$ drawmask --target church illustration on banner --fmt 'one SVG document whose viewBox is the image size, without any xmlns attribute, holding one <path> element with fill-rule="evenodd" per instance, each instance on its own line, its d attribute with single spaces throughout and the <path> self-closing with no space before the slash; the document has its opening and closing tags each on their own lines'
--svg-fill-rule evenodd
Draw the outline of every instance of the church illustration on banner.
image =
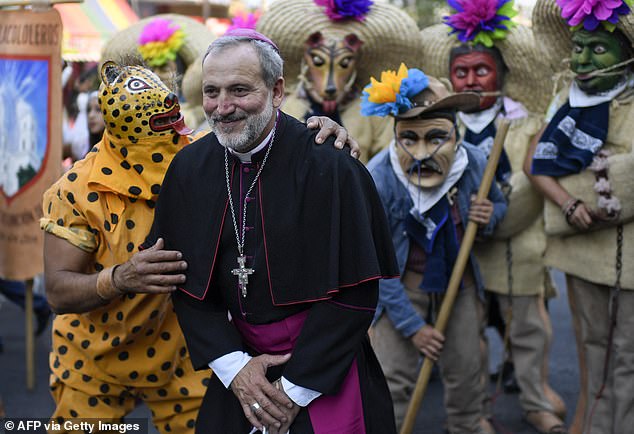
<svg viewBox="0 0 634 434">
<path fill-rule="evenodd" d="M 9 202 L 29 185 L 43 167 L 49 140 L 49 100 L 48 96 L 49 82 L 48 60 L 0 58 L 0 76 L 4 78 L 0 82 L 0 189 Z"/>
</svg>

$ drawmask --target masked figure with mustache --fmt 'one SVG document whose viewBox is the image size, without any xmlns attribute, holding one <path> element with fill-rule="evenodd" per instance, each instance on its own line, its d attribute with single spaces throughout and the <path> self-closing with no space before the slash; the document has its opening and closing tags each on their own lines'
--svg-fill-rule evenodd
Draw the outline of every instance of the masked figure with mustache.
<svg viewBox="0 0 634 434">
<path fill-rule="evenodd" d="M 499 123 L 504 117 L 511 122 L 496 173 L 496 181 L 505 193 L 508 203 L 508 211 L 490 239 L 473 247 L 480 265 L 485 287 L 485 308 L 487 320 L 482 326 L 495 326 L 502 338 L 507 333 L 509 339 L 498 375 L 506 393 L 519 392 L 519 400 L 526 420 L 540 432 L 564 432 L 565 404 L 548 384 L 549 349 L 552 341 L 552 330 L 544 299 L 557 295 L 543 260 L 546 243 L 542 219 L 543 197 L 531 184 L 523 171 L 523 164 L 532 139 L 538 135 L 543 124 L 542 115 L 550 95 L 548 68 L 530 30 L 510 20 L 514 12 L 511 2 L 497 2 L 504 6 L 499 10 L 488 9 L 496 2 L 456 0 L 449 2 L 454 9 L 444 23 L 426 28 L 421 33 L 425 64 L 428 72 L 448 78 L 456 92 L 476 92 L 481 96 L 478 108 L 471 112 L 458 112 L 464 141 L 479 147 L 487 156 L 491 149 Z M 489 10 L 493 21 L 474 28 L 468 26 L 472 18 L 484 10 Z M 488 34 L 486 27 L 502 17 L 509 17 L 498 23 L 498 37 L 489 42 L 482 36 Z M 483 364 L 483 381 L 489 382 L 489 362 Z M 493 414 L 488 393 L 484 404 L 490 418 Z M 488 360 L 487 337 L 483 332 L 484 358 Z"/>
<path fill-rule="evenodd" d="M 570 80 L 555 97 L 547 114 L 549 122 L 526 162 L 525 169 L 533 182 L 545 195 L 545 227 L 547 235 L 546 264 L 565 271 L 570 306 L 575 326 L 580 367 L 581 391 L 571 433 L 630 433 L 634 424 L 634 389 L 631 373 L 634 368 L 634 268 L 626 265 L 634 255 L 634 187 L 633 183 L 634 159 L 632 146 L 634 111 L 634 83 L 631 66 L 634 49 L 634 18 L 630 2 L 612 1 L 538 0 L 533 15 L 536 36 L 555 68 L 562 69 L 561 59 L 568 59 L 569 69 L 558 74 Z"/>
<path fill-rule="evenodd" d="M 476 260 L 471 256 L 445 335 L 437 332 L 432 327 L 456 259 L 462 235 L 469 219 L 479 224 L 481 236 L 489 236 L 506 211 L 504 196 L 494 184 L 488 198 L 480 202 L 474 200 L 486 163 L 486 156 L 473 145 L 461 143 L 456 126 L 458 110 L 470 111 L 478 107 L 479 97 L 474 93 L 451 94 L 441 82 L 417 69 L 409 69 L 402 63 L 398 72 L 387 71 L 364 90 L 363 114 L 394 117 L 394 138 L 389 147 L 375 156 L 368 165 L 386 210 L 401 274 L 401 280 L 381 280 L 379 302 L 373 329 L 373 345 L 388 381 L 393 400 L 397 424 L 401 425 L 416 380 L 421 355 L 439 361 L 445 388 L 445 403 L 448 416 L 448 430 L 452 433 L 479 433 L 487 423 L 482 412 L 483 385 L 480 379 L 480 342 L 478 326 L 481 311 L 478 298 L 482 293 L 482 282 Z"/>
</svg>

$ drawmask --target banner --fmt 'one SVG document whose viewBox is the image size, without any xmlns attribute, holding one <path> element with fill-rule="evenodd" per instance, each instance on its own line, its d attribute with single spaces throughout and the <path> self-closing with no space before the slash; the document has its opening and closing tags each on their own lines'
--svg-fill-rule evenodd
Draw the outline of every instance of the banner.
<svg viewBox="0 0 634 434">
<path fill-rule="evenodd" d="M 43 271 L 43 232 L 39 227 L 39 219 L 42 214 L 41 204 L 43 192 L 60 176 L 62 149 L 62 123 L 61 60 L 62 26 L 59 14 L 54 8 L 44 11 L 24 10 L 12 11 L 3 10 L 0 14 L 0 277 L 9 279 L 22 280 L 32 278 Z"/>
</svg>

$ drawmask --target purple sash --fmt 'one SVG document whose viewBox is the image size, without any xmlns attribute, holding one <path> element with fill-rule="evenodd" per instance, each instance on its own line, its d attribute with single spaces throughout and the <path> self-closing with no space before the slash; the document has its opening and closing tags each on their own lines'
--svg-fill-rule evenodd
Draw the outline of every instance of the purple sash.
<svg viewBox="0 0 634 434">
<path fill-rule="evenodd" d="M 315 434 L 366 434 L 356 358 L 355 359 L 341 386 L 338 394 L 329 396 L 322 395 L 311 402 L 307 408 Z M 308 315 L 307 310 L 278 322 L 264 325 L 252 325 L 235 317 L 233 321 L 245 342 L 260 353 L 273 354 L 285 354 L 292 351 L 298 338 L 305 320 Z"/>
</svg>

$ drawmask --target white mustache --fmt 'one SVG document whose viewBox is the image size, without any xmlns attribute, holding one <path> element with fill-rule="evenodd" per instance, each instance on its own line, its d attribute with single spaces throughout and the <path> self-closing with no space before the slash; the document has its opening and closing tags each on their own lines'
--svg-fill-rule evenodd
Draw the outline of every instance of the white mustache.
<svg viewBox="0 0 634 434">
<path fill-rule="evenodd" d="M 246 116 L 239 114 L 233 114 L 231 115 L 224 116 L 220 115 L 213 116 L 212 115 L 211 120 L 215 122 L 231 122 L 245 119 L 247 117 Z"/>
</svg>

